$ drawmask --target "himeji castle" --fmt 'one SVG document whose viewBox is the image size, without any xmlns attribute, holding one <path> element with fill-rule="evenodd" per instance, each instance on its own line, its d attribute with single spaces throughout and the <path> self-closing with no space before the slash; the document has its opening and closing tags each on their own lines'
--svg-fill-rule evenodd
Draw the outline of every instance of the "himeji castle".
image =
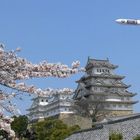
<svg viewBox="0 0 140 140">
<path fill-rule="evenodd" d="M 88 58 L 88 61 L 86 67 L 85 66 L 86 71 L 84 76 L 80 78 L 81 79 L 77 81 L 78 84 L 77 89 L 76 89 L 74 98 L 77 100 L 79 100 L 83 97 L 87 98 L 85 99 L 89 99 L 93 102 L 97 102 L 102 104 L 102 108 L 107 112 L 112 115 L 117 116 L 119 116 L 131 114 L 133 113 L 133 105 L 138 102 L 137 101 L 133 101 L 133 97 L 137 94 L 135 93 L 129 92 L 128 89 L 130 86 L 131 85 L 126 85 L 122 80 L 126 77 L 115 74 L 114 70 L 119 67 L 116 65 L 111 64 L 108 59 L 104 60 L 100 60 Z"/>
<path fill-rule="evenodd" d="M 137 101 L 133 101 L 133 97 L 137 94 L 129 91 L 128 90 L 129 86 L 131 85 L 126 85 L 122 80 L 126 77 L 115 74 L 115 69 L 119 67 L 116 65 L 111 64 L 108 59 L 104 60 L 100 60 L 88 58 L 88 60 L 85 69 L 86 70 L 84 75 L 77 82 L 78 84 L 73 97 L 73 93 L 69 94 L 57 94 L 50 96 L 32 98 L 33 102 L 30 108 L 28 109 L 29 113 L 28 115 L 30 120 L 32 121 L 40 119 L 55 116 L 59 116 L 60 114 L 71 115 L 69 114 L 74 114 L 73 108 L 71 105 L 71 99 L 74 98 L 75 100 L 79 100 L 84 97 L 84 98 L 89 99 L 93 102 L 95 102 L 102 103 L 104 111 L 109 112 L 110 115 L 117 116 L 128 115 L 133 113 L 133 105 L 138 102 Z"/>
</svg>

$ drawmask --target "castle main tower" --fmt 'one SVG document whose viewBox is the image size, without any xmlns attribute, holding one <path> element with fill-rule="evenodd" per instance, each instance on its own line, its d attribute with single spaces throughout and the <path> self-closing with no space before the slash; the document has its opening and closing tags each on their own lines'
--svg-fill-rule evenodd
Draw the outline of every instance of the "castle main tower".
<svg viewBox="0 0 140 140">
<path fill-rule="evenodd" d="M 126 85 L 122 80 L 126 77 L 115 74 L 114 70 L 119 66 L 115 65 L 114 65 L 110 63 L 108 59 L 106 60 L 100 60 L 88 58 L 88 60 L 87 64 L 85 68 L 86 70 L 85 74 L 81 79 L 77 81 L 78 84 L 77 89 L 76 89 L 74 98 L 77 100 L 79 100 L 83 97 L 93 102 L 91 103 L 97 102 L 102 104 L 102 108 L 112 116 L 119 116 L 131 114 L 133 113 L 133 105 L 138 102 L 137 101 L 133 101 L 132 97 L 136 95 L 136 93 L 129 92 L 128 89 L 130 86 L 131 85 Z"/>
</svg>

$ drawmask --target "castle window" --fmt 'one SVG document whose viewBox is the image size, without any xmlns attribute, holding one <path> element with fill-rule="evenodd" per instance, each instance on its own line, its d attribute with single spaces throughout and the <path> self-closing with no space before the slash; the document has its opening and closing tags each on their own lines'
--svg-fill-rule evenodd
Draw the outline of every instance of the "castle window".
<svg viewBox="0 0 140 140">
<path fill-rule="evenodd" d="M 105 106 L 110 107 L 110 105 L 108 104 Z"/>
<path fill-rule="evenodd" d="M 116 107 L 116 104 L 113 104 L 113 107 Z"/>
<path fill-rule="evenodd" d="M 109 73 L 109 70 L 108 69 L 104 70 L 108 73 Z"/>
<path fill-rule="evenodd" d="M 65 111 L 67 111 L 67 108 L 65 108 Z"/>
<path fill-rule="evenodd" d="M 103 91 L 103 88 L 101 86 L 100 91 Z"/>
<path fill-rule="evenodd" d="M 97 87 L 94 87 L 94 90 L 97 90 Z"/>
<path fill-rule="evenodd" d="M 84 87 L 89 90 L 91 87 L 87 86 L 89 87 Z"/>
<path fill-rule="evenodd" d="M 120 105 L 119 103 L 119 107 L 122 107 L 121 103 Z"/>
<path fill-rule="evenodd" d="M 43 98 L 41 101 L 42 102 L 44 102 Z"/>
<path fill-rule="evenodd" d="M 129 106 L 127 105 L 123 105 L 127 108 Z"/>
</svg>

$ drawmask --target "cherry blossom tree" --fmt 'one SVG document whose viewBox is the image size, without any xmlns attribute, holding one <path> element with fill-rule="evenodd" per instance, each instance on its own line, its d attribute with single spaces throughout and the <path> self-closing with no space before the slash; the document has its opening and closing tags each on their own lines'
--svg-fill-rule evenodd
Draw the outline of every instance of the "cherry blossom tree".
<svg viewBox="0 0 140 140">
<path fill-rule="evenodd" d="M 23 93 L 35 94 L 39 96 L 44 96 L 53 94 L 57 94 L 64 93 L 62 92 L 68 93 L 72 92 L 72 90 L 67 88 L 61 89 L 53 89 L 47 88 L 49 89 L 44 89 L 38 88 L 33 85 L 29 85 L 24 82 L 19 82 L 21 81 L 33 78 L 41 78 L 39 77 L 45 78 L 50 77 L 65 78 L 77 73 L 83 71 L 83 69 L 79 67 L 81 62 L 77 61 L 73 62 L 71 67 L 68 67 L 67 65 L 59 63 L 49 63 L 46 61 L 41 62 L 38 64 L 34 64 L 27 60 L 23 58 L 17 56 L 17 52 L 20 52 L 20 47 L 15 50 L 10 51 L 6 51 L 5 45 L 1 44 L 0 45 L 0 85 L 14 90 L 15 92 L 6 93 L 4 90 L 0 90 L 0 128 L 1 130 L 5 130 L 11 136 L 15 135 L 14 134 L 14 133 L 11 129 L 10 124 L 12 120 L 13 119 L 4 117 L 4 113 L 2 112 L 6 111 L 10 112 L 14 114 L 18 112 L 17 111 L 11 101 L 12 99 L 13 98 L 19 95 L 19 91 Z"/>
</svg>

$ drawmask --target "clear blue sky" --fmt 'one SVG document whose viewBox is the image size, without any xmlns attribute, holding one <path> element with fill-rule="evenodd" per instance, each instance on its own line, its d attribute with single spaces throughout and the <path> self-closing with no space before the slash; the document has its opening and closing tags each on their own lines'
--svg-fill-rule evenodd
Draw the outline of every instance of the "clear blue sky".
<svg viewBox="0 0 140 140">
<path fill-rule="evenodd" d="M 133 86 L 129 90 L 138 93 L 134 100 L 139 100 L 140 98 L 140 37 L 140 26 L 125 26 L 115 23 L 116 18 L 133 18 L 140 19 L 140 0 L 135 0 L 131 1 L 125 0 L 120 0 L 114 1 L 110 0 L 106 1 L 100 0 L 34 0 L 25 0 L 21 1 L 17 0 L 5 0 L 0 2 L 0 41 L 6 45 L 8 50 L 14 49 L 18 47 L 22 47 L 22 52 L 18 55 L 26 58 L 34 63 L 38 62 L 45 59 L 51 62 L 62 62 L 70 65 L 73 60 L 80 60 L 81 66 L 85 66 L 89 55 L 91 58 L 104 59 L 109 58 L 112 63 L 120 66 L 116 72 L 116 73 L 127 76 L 125 77 L 124 82 Z M 77 85 L 75 82 L 81 75 L 80 74 L 66 79 L 56 79 L 52 78 L 44 79 L 36 79 L 28 82 L 33 83 L 37 86 L 42 88 L 49 87 L 58 88 L 69 87 L 75 89 Z M 24 102 L 18 102 L 19 106 L 23 109 L 23 113 L 25 113 L 25 109 L 29 107 L 31 102 L 25 97 Z M 139 103 L 134 108 L 136 112 L 140 112 Z"/>
</svg>

